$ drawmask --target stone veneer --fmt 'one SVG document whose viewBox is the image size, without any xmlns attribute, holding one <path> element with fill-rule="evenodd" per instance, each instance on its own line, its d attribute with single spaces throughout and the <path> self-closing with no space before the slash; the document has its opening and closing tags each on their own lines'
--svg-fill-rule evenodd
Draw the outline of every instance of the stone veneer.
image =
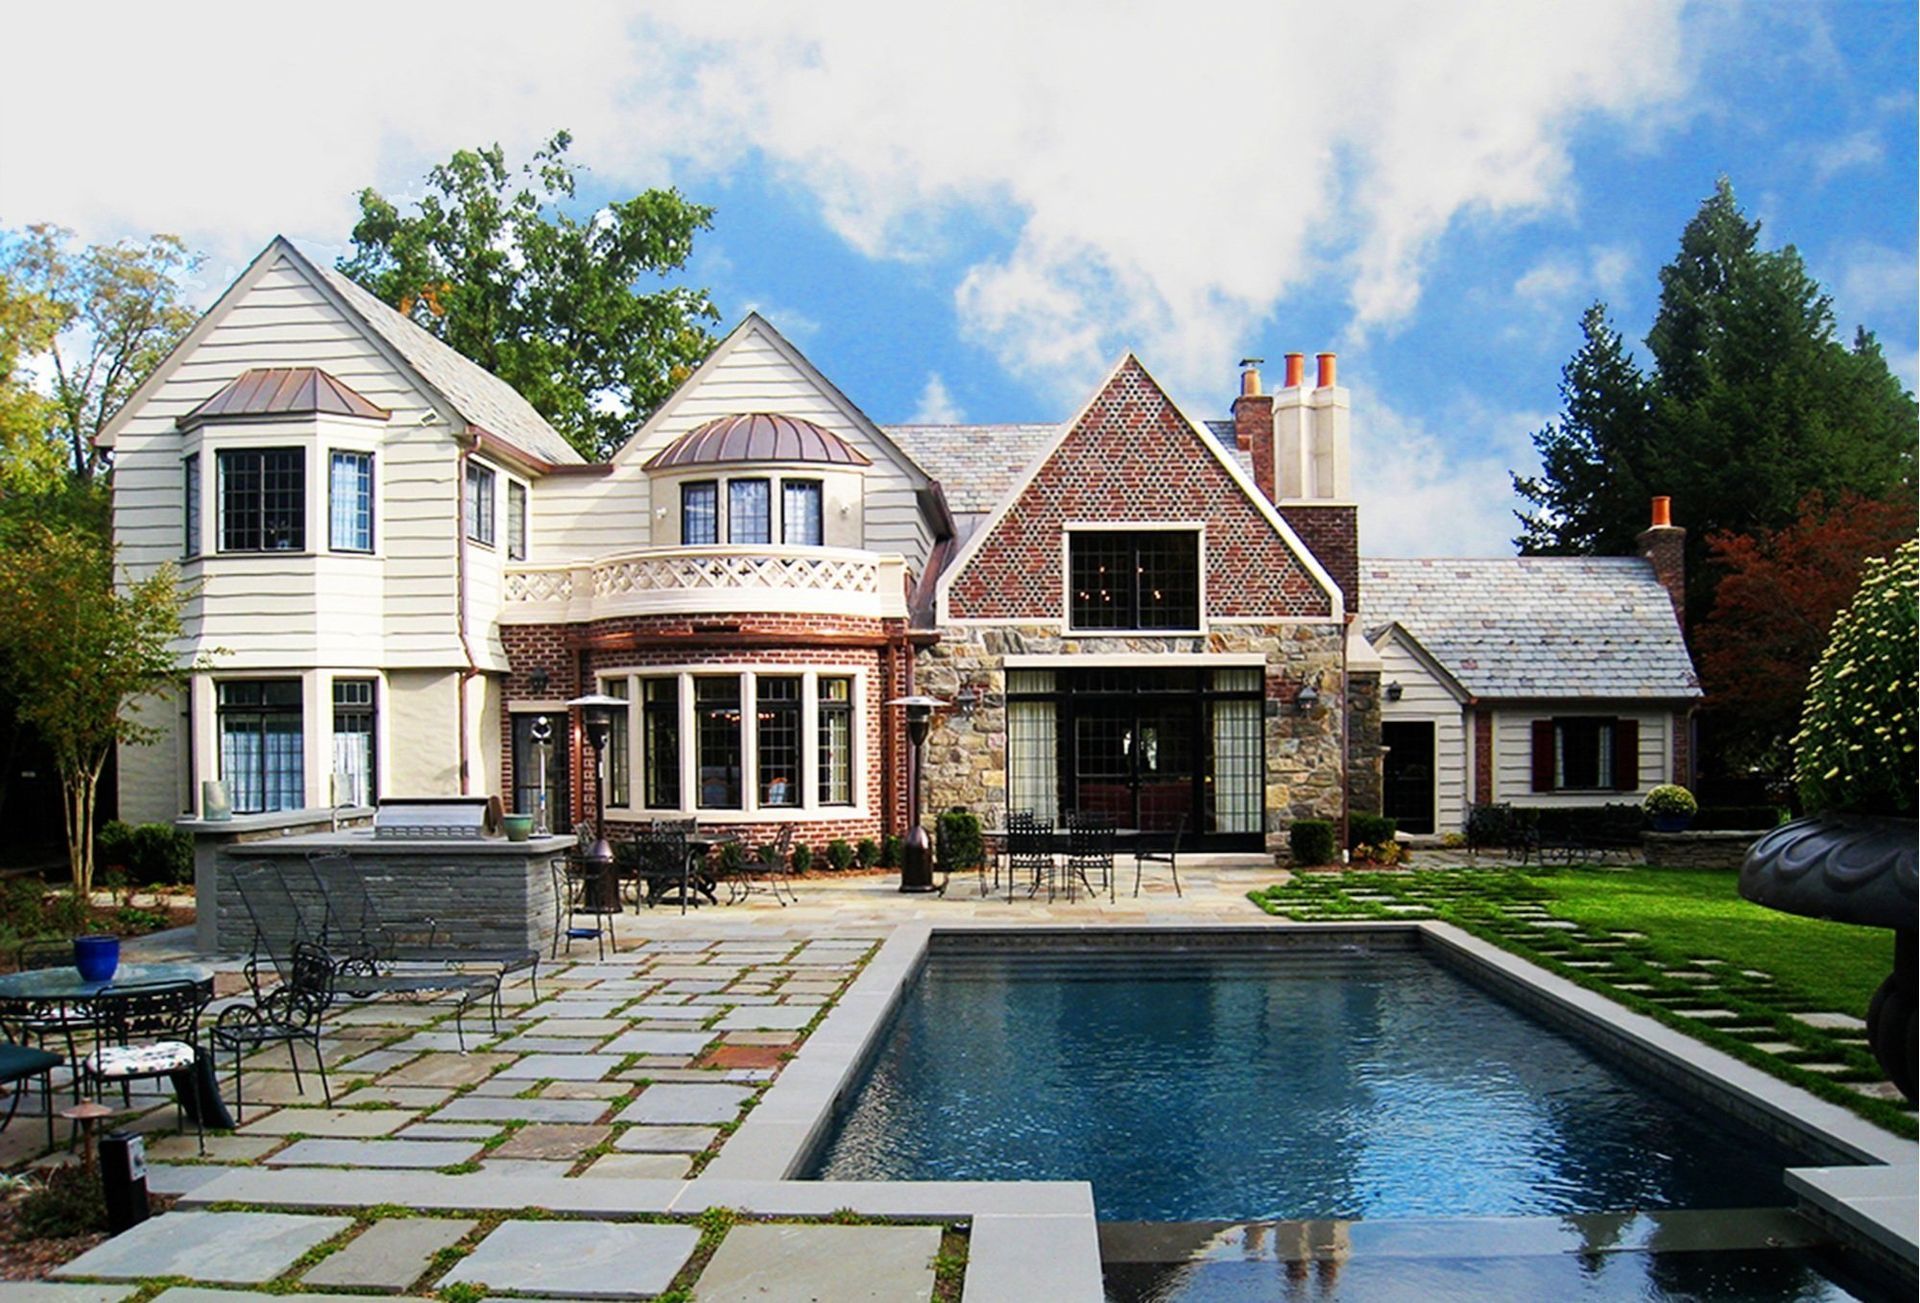
<svg viewBox="0 0 1920 1303">
<path fill-rule="evenodd" d="M 1204 637 L 1063 638 L 1057 624 L 947 628 L 939 644 L 921 652 L 917 664 L 917 689 L 951 701 L 963 683 L 982 691 L 982 701 L 970 717 L 951 712 L 937 718 L 926 747 L 924 809 L 929 816 L 954 804 L 974 810 L 990 828 L 1003 824 L 1008 783 L 1005 656 L 1024 654 L 1126 653 L 1140 656 L 1141 668 L 1151 668 L 1154 656 L 1175 653 L 1262 653 L 1266 658 L 1265 780 L 1266 848 L 1273 853 L 1285 849 L 1287 826 L 1300 817 L 1340 820 L 1342 810 L 1341 701 L 1342 629 L 1329 624 L 1221 625 Z M 1302 680 L 1313 680 L 1320 701 L 1307 715 L 1296 713 L 1292 705 Z"/>
<path fill-rule="evenodd" d="M 1381 676 L 1377 671 L 1351 672 L 1348 677 L 1349 717 L 1349 749 L 1348 796 L 1350 813 L 1378 815 L 1383 809 L 1383 778 Z"/>
</svg>

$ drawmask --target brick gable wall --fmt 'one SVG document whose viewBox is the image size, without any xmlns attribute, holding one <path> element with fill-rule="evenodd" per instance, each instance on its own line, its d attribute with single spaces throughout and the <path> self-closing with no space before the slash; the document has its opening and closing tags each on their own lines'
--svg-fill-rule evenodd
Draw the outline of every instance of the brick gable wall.
<svg viewBox="0 0 1920 1303">
<path fill-rule="evenodd" d="M 1140 365 L 1130 356 L 949 586 L 948 615 L 953 618 L 1017 621 L 1062 619 L 1061 535 L 1068 522 L 1205 520 L 1207 617 L 1295 619 L 1329 616 L 1329 600 L 1285 542 Z"/>
</svg>

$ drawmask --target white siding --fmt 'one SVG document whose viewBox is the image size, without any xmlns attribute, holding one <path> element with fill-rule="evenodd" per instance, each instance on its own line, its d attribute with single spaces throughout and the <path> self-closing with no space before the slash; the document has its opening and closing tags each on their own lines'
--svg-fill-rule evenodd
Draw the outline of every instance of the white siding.
<svg viewBox="0 0 1920 1303">
<path fill-rule="evenodd" d="M 1494 800 L 1519 805 L 1588 805 L 1636 801 L 1654 786 L 1669 781 L 1671 711 L 1627 708 L 1606 701 L 1578 700 L 1529 704 L 1504 704 L 1493 712 Z M 1558 716 L 1607 716 L 1638 721 L 1638 786 L 1634 791 L 1546 793 L 1532 792 L 1531 722 Z"/>
<path fill-rule="evenodd" d="M 382 785 L 387 794 L 407 796 L 453 795 L 460 793 L 459 766 L 458 674 L 403 671 L 388 674 L 384 703 L 387 713 L 386 729 L 394 743 L 384 760 L 386 774 Z M 478 794 L 496 790 L 500 772 L 497 767 L 489 774 L 479 772 L 480 756 L 471 756 L 473 789 Z"/>
<path fill-rule="evenodd" d="M 116 760 L 117 811 L 100 811 L 100 822 L 111 816 L 130 823 L 170 822 L 181 813 L 181 759 L 185 743 L 178 697 L 168 696 L 137 699 L 131 710 L 140 723 L 159 729 L 161 735 L 148 745 L 119 745 Z"/>
<path fill-rule="evenodd" d="M 1435 758 L 1436 836 L 1462 830 L 1470 798 L 1465 710 L 1445 685 L 1426 668 L 1425 664 L 1397 641 L 1389 638 L 1377 651 L 1383 663 L 1381 685 L 1399 683 L 1403 692 L 1400 701 L 1382 700 L 1382 722 L 1430 721 L 1434 725 Z"/>
</svg>

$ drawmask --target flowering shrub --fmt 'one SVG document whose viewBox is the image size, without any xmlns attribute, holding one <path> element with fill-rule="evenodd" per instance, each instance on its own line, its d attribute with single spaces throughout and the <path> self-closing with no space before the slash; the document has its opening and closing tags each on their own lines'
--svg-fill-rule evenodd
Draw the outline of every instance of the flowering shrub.
<svg viewBox="0 0 1920 1303">
<path fill-rule="evenodd" d="M 1827 648 L 1813 672 L 1797 737 L 1795 777 L 1803 804 L 1810 811 L 1832 810 L 1912 815 L 1916 807 L 1916 728 L 1920 705 L 1920 546 L 1909 540 L 1889 558 L 1867 561 L 1862 584 L 1851 605 L 1836 618 Z"/>
<path fill-rule="evenodd" d="M 1698 811 L 1697 801 L 1687 788 L 1672 784 L 1663 784 L 1651 788 L 1644 800 L 1643 805 L 1648 814 L 1694 816 Z"/>
</svg>

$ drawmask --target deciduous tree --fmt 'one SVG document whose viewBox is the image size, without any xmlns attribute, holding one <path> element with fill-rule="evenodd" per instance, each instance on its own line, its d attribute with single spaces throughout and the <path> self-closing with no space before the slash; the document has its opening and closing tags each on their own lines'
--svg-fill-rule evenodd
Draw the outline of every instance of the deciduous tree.
<svg viewBox="0 0 1920 1303">
<path fill-rule="evenodd" d="M 508 167 L 501 147 L 460 151 L 427 173 L 427 191 L 409 215 L 372 188 L 362 192 L 352 255 L 339 261 L 339 269 L 460 352 L 510 383 L 589 460 L 608 457 L 709 351 L 713 342 L 705 327 L 718 316 L 705 291 L 662 282 L 684 267 L 697 232 L 709 228 L 713 211 L 670 190 L 653 189 L 578 217 L 567 210 L 576 197 L 577 177 L 565 155 L 572 138 L 563 130 L 516 172 Z"/>
</svg>

